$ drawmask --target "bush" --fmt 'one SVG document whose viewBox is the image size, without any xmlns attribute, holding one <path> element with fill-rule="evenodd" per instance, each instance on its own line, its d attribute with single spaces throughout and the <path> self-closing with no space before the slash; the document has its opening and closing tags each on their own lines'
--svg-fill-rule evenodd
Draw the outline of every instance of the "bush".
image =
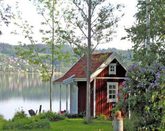
<svg viewBox="0 0 165 131">
<path fill-rule="evenodd" d="M 0 121 L 5 121 L 4 117 L 1 115 L 0 116 Z"/>
<path fill-rule="evenodd" d="M 140 121 L 143 122 L 141 119 L 141 118 L 137 113 L 133 113 L 132 111 L 131 118 L 131 119 L 126 118 L 125 120 L 124 118 L 124 131 L 136 131 L 138 129 L 138 125 Z"/>
<path fill-rule="evenodd" d="M 66 118 L 64 117 L 66 116 L 62 115 L 48 111 L 49 112 L 42 113 L 37 116 L 34 116 L 38 119 L 47 119 L 51 121 L 65 120 L 64 119 Z"/>
<path fill-rule="evenodd" d="M 79 114 L 67 114 L 66 112 L 65 116 L 68 118 L 81 118 L 85 117 L 85 114 L 83 112 Z"/>
<path fill-rule="evenodd" d="M 107 117 L 105 115 L 101 114 L 100 115 L 96 117 L 96 119 L 101 120 L 107 120 Z"/>
<path fill-rule="evenodd" d="M 26 113 L 22 110 L 17 112 L 16 112 L 13 118 L 12 117 L 12 121 L 15 121 L 20 119 L 27 118 L 27 114 L 24 114 Z"/>
<path fill-rule="evenodd" d="M 126 100 L 125 102 L 130 106 L 130 110 L 138 113 L 140 117 L 141 115 L 142 121 L 139 121 L 138 126 L 140 128 L 146 128 L 149 130 L 153 130 L 159 128 L 163 130 L 163 119 L 165 112 L 165 85 L 165 66 L 164 66 L 160 64 L 151 64 L 151 65 L 143 67 L 142 66 L 134 65 L 129 68 L 127 73 L 128 77 L 127 81 L 126 82 L 125 88 L 123 88 L 124 95 L 128 94 L 129 91 L 130 95 Z"/>
<path fill-rule="evenodd" d="M 50 128 L 50 124 L 48 120 L 43 120 L 33 121 L 32 119 L 28 118 L 23 118 L 19 120 L 18 119 L 15 121 L 9 121 L 4 124 L 3 127 L 4 130 L 11 130 L 22 129 L 20 130 L 25 129 L 33 129 L 46 128 Z"/>
</svg>

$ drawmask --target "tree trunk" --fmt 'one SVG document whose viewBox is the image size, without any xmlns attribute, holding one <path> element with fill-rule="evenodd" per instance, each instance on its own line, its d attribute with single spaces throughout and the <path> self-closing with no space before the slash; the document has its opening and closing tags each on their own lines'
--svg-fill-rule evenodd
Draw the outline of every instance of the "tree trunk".
<svg viewBox="0 0 165 131">
<path fill-rule="evenodd" d="M 88 3 L 88 38 L 87 43 L 88 41 L 87 56 L 87 83 L 86 98 L 86 122 L 89 123 L 91 119 L 90 102 L 91 104 L 90 97 L 90 75 L 91 71 L 90 73 L 91 61 L 91 0 L 89 0 Z"/>
<path fill-rule="evenodd" d="M 50 112 L 52 112 L 52 79 L 50 79 L 50 85 L 49 94 L 50 106 Z"/>
<path fill-rule="evenodd" d="M 54 23 L 54 12 L 55 4 L 55 0 L 53 0 L 52 7 L 52 12 L 51 10 L 52 16 L 52 56 L 51 65 L 52 63 L 51 72 L 50 85 L 50 111 L 52 111 L 52 86 L 53 82 L 52 84 L 53 80 L 54 68 L 54 28 L 55 30 Z"/>
</svg>

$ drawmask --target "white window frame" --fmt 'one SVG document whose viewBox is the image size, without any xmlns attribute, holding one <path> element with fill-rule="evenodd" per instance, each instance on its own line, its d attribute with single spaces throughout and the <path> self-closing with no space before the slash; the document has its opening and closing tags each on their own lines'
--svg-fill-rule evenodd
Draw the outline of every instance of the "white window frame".
<svg viewBox="0 0 165 131">
<path fill-rule="evenodd" d="M 117 75 L 116 74 L 116 63 L 111 63 L 109 66 L 109 74 Z M 114 70 L 113 71 L 111 70 L 112 66 Z"/>
<path fill-rule="evenodd" d="M 107 103 L 112 102 L 118 102 L 118 82 L 107 82 Z M 115 94 L 110 94 L 109 92 L 110 88 L 109 90 L 110 85 L 115 86 L 115 90 L 114 88 Z M 115 98 L 109 98 L 110 95 L 115 95 Z"/>
</svg>

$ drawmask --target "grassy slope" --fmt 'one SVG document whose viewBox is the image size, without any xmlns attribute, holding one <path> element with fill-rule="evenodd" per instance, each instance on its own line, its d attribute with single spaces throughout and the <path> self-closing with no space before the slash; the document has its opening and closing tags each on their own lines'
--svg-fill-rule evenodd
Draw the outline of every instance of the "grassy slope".
<svg viewBox="0 0 165 131">
<path fill-rule="evenodd" d="M 66 119 L 64 120 L 63 120 L 55 122 L 51 122 L 51 128 L 49 129 L 38 129 L 30 130 L 31 131 L 113 131 L 112 126 L 112 125 L 111 121 L 101 120 L 93 120 L 92 123 L 88 124 L 85 124 L 83 119 Z M 3 124 L 1 120 L 0 122 L 0 130 L 2 130 L 2 124 Z M 28 131 L 29 131 L 29 130 L 25 130 Z"/>
<path fill-rule="evenodd" d="M 2 127 L 5 122 L 5 121 L 1 115 L 0 118 L 0 131 L 2 131 Z"/>
<path fill-rule="evenodd" d="M 85 124 L 83 119 L 67 119 L 65 120 L 51 123 L 51 127 L 52 129 L 50 130 L 57 131 L 112 131 L 112 126 L 111 121 L 99 120 L 93 120 L 92 123 L 88 124 Z"/>
</svg>

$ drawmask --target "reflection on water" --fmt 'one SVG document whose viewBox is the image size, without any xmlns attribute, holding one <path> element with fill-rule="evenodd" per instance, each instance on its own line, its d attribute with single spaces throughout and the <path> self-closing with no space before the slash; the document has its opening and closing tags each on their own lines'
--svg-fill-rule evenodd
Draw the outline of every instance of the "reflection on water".
<svg viewBox="0 0 165 131">
<path fill-rule="evenodd" d="M 39 77 L 39 75 L 35 74 L 15 73 L 8 73 L 0 72 L 0 114 L 4 116 L 4 118 L 8 119 L 12 118 L 15 112 L 22 109 L 26 111 L 26 114 L 29 109 L 34 109 L 35 111 L 39 109 L 39 105 L 42 105 L 42 109 L 46 111 L 47 110 L 49 110 L 49 84 L 41 81 Z M 52 97 L 53 111 L 57 112 L 59 111 L 60 91 L 59 85 L 55 85 L 52 89 Z M 62 110 L 66 109 L 65 108 L 66 98 L 65 93 L 66 95 L 66 91 L 65 87 L 62 87 L 61 90 L 62 94 L 61 99 L 62 97 Z"/>
</svg>

